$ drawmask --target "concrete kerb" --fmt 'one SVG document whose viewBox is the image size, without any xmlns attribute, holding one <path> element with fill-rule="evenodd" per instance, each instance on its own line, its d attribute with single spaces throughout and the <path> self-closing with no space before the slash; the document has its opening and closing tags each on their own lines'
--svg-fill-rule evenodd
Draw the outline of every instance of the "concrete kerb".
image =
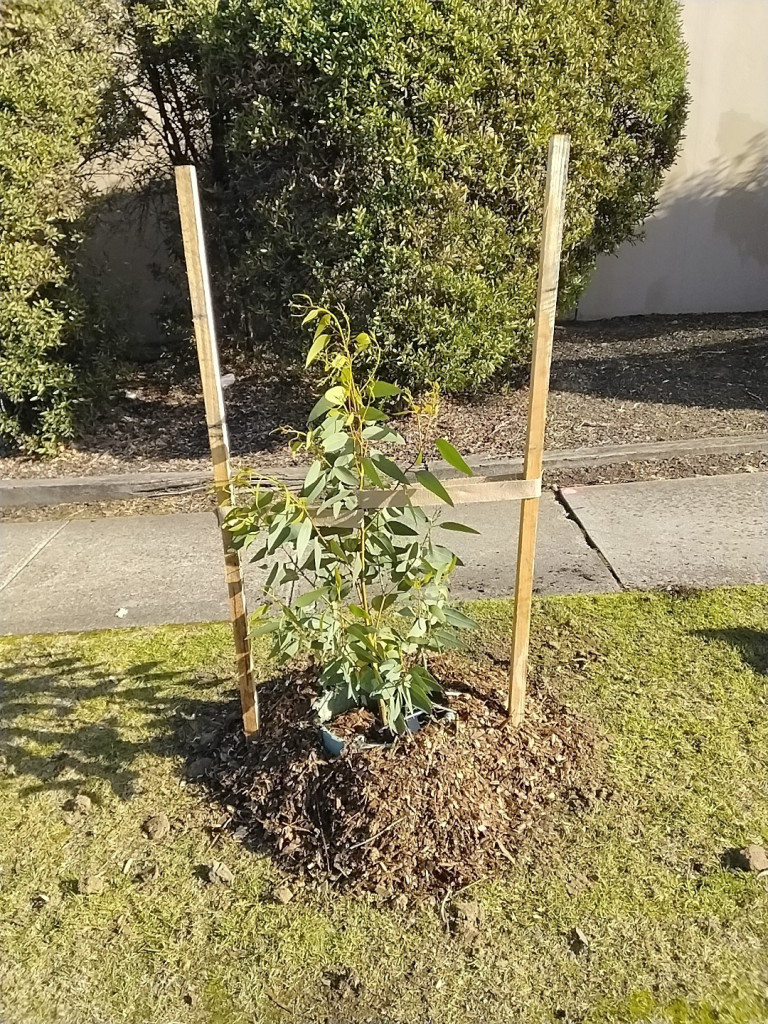
<svg viewBox="0 0 768 1024">
<path fill-rule="evenodd" d="M 9 509 L 70 503 L 74 504 L 173 495 L 202 491 L 212 485 L 212 473 L 208 468 L 199 470 L 96 475 L 83 477 L 10 479 L 0 482 L 0 508 Z M 768 433 L 662 442 L 647 442 L 550 451 L 545 453 L 544 465 L 547 472 L 598 467 L 621 463 L 713 455 L 733 455 L 768 452 Z M 467 458 L 476 473 L 499 480 L 515 478 L 522 473 L 522 457 L 482 455 Z M 290 486 L 303 480 L 304 468 L 299 466 L 275 466 L 262 469 L 265 476 L 275 476 Z M 456 471 L 445 462 L 435 462 L 429 466 L 438 477 L 446 478 L 456 475 Z"/>
</svg>

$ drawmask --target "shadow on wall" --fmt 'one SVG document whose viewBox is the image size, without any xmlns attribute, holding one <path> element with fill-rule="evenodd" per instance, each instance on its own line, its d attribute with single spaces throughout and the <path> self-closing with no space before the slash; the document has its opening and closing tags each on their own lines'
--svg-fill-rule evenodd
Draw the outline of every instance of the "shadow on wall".
<svg viewBox="0 0 768 1024">
<path fill-rule="evenodd" d="M 153 186 L 142 190 L 117 188 L 97 198 L 92 204 L 85 218 L 84 240 L 76 255 L 76 275 L 83 292 L 102 310 L 114 333 L 126 338 L 126 357 L 137 362 L 151 361 L 181 341 L 177 326 L 180 321 L 180 304 L 185 296 L 181 267 L 176 256 L 169 248 L 171 218 L 176 216 L 175 198 L 170 187 Z"/>
<path fill-rule="evenodd" d="M 579 319 L 605 316 L 699 312 L 728 312 L 768 309 L 768 133 L 751 119 L 732 111 L 722 116 L 717 140 L 720 156 L 697 175 L 685 175 L 685 157 L 670 179 L 655 214 L 646 224 L 636 240 L 621 247 L 614 257 L 601 257 L 594 279 L 578 308 Z M 749 141 L 733 156 L 733 136 Z"/>
<path fill-rule="evenodd" d="M 768 268 L 768 131 L 753 131 L 760 126 L 753 119 L 731 110 L 721 117 L 717 140 L 720 151 L 725 153 L 746 136 L 748 140 L 746 146 L 735 159 L 721 158 L 714 166 L 710 175 L 715 179 L 708 184 L 714 206 L 714 225 L 717 238 L 727 239 L 744 261 L 754 260 L 763 268 Z M 703 196 L 708 196 L 706 176 L 702 176 L 699 186 L 694 180 L 694 190 L 699 188 Z M 723 190 L 717 187 L 717 182 L 734 178 L 735 182 Z"/>
</svg>

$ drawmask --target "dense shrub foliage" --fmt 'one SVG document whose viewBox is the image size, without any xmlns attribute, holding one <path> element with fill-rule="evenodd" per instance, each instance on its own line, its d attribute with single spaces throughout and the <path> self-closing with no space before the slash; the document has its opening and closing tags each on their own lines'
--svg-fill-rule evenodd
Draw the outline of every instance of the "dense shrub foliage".
<svg viewBox="0 0 768 1024">
<path fill-rule="evenodd" d="M 193 158 L 206 171 L 219 254 L 220 291 L 237 333 L 258 341 L 275 322 L 280 345 L 292 336 L 286 307 L 297 290 L 342 302 L 353 315 L 371 324 L 385 348 L 386 371 L 400 382 L 419 386 L 432 379 L 453 392 L 477 387 L 526 355 L 530 334 L 547 138 L 555 131 L 571 132 L 573 157 L 563 275 L 563 305 L 575 302 L 598 253 L 615 248 L 649 212 L 663 172 L 673 160 L 685 117 L 685 53 L 680 37 L 676 0 L 280 0 L 130 0 L 147 85 L 154 91 L 172 158 Z"/>
<path fill-rule="evenodd" d="M 46 453 L 72 433 L 75 407 L 84 394 L 83 367 L 88 331 L 81 300 L 72 282 L 67 260 L 74 243 L 73 224 L 82 214 L 86 200 L 80 167 L 94 139 L 100 101 L 107 82 L 108 60 L 107 32 L 109 9 L 98 0 L 5 0 L 0 18 L 0 436 L 25 451 Z"/>
</svg>

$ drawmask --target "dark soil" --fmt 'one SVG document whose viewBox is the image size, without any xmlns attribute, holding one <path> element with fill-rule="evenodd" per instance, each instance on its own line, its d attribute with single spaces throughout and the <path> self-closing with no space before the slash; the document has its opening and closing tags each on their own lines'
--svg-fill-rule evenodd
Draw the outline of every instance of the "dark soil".
<svg viewBox="0 0 768 1024">
<path fill-rule="evenodd" d="M 373 739 L 377 730 L 377 720 L 369 709 L 357 708 L 346 712 L 333 719 L 330 727 L 335 735 L 341 739 L 350 740 L 357 736 Z"/>
<path fill-rule="evenodd" d="M 506 673 L 487 662 L 461 669 L 445 660 L 431 666 L 445 686 L 457 720 L 445 724 L 429 723 L 414 735 L 374 749 L 353 749 L 334 759 L 325 754 L 309 709 L 316 693 L 311 675 L 305 672 L 274 679 L 260 687 L 263 728 L 248 749 L 235 720 L 221 732 L 205 753 L 215 754 L 201 781 L 208 793 L 227 810 L 226 826 L 253 848 L 269 852 L 283 868 L 350 890 L 388 896 L 409 891 L 431 896 L 452 892 L 495 871 L 526 842 L 543 843 L 552 830 L 553 808 L 567 806 L 576 814 L 600 796 L 600 743 L 591 724 L 560 704 L 552 695 L 533 685 L 524 726 L 515 732 L 507 723 L 501 699 L 506 689 Z M 199 765 L 200 750 L 192 758 Z"/>
<path fill-rule="evenodd" d="M 606 321 L 564 323 L 556 331 L 547 435 L 549 449 L 763 432 L 768 425 L 768 314 L 663 317 L 637 317 Z M 149 470 L 181 470 L 207 467 L 209 458 L 198 374 L 192 369 L 182 373 L 173 367 L 157 364 L 126 374 L 117 397 L 70 448 L 49 463 L 15 457 L 8 451 L 0 461 L 0 471 L 4 477 L 69 476 Z M 235 373 L 236 381 L 226 392 L 232 449 L 236 465 L 274 466 L 288 462 L 284 437 L 274 431 L 282 425 L 303 426 L 315 385 L 272 357 L 259 357 L 259 364 L 229 362 L 224 369 Z M 478 399 L 444 398 L 436 429 L 466 454 L 519 455 L 524 441 L 528 388 L 512 385 Z M 405 422 L 405 434 L 412 448 L 415 430 Z"/>
</svg>

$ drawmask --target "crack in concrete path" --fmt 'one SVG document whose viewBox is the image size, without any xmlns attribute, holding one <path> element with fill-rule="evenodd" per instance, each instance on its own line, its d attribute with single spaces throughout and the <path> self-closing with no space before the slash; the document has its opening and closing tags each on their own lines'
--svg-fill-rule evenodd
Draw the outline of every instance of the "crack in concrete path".
<svg viewBox="0 0 768 1024">
<path fill-rule="evenodd" d="M 70 520 L 65 520 L 60 523 L 25 556 L 12 568 L 0 582 L 0 592 L 13 582 L 19 575 L 62 531 L 69 524 Z"/>
</svg>

